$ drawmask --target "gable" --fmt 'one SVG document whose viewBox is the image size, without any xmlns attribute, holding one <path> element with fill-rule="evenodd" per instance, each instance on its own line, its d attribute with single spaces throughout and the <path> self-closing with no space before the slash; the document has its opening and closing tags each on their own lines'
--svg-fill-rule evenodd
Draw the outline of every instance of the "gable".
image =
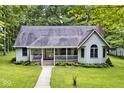
<svg viewBox="0 0 124 93">
<path fill-rule="evenodd" d="M 93 44 L 97 44 L 98 45 L 110 47 L 109 45 L 104 39 L 97 31 L 93 31 L 85 40 L 80 43 L 78 48 L 82 46 L 83 45 L 84 46 L 88 45 L 91 46 Z"/>
</svg>

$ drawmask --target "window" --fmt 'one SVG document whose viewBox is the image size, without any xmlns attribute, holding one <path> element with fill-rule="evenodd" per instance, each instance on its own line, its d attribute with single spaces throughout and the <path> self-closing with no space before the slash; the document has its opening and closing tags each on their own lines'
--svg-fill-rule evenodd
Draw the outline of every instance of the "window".
<svg viewBox="0 0 124 93">
<path fill-rule="evenodd" d="M 22 54 L 23 56 L 27 56 L 27 48 L 22 48 Z"/>
<path fill-rule="evenodd" d="M 92 45 L 90 51 L 90 57 L 93 58 L 97 58 L 98 56 L 98 49 L 97 45 Z"/>
<path fill-rule="evenodd" d="M 81 57 L 84 58 L 84 48 L 81 48 Z"/>
<path fill-rule="evenodd" d="M 104 47 L 103 49 L 103 57 L 105 57 L 106 53 L 106 49 Z"/>
</svg>

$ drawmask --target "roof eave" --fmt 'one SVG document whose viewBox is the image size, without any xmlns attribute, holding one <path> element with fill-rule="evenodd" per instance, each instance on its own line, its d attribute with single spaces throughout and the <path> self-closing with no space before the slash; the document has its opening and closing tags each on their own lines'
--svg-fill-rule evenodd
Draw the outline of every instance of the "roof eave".
<svg viewBox="0 0 124 93">
<path fill-rule="evenodd" d="M 15 48 L 24 48 L 22 47 L 31 48 L 77 48 L 79 46 L 12 46 Z"/>
</svg>

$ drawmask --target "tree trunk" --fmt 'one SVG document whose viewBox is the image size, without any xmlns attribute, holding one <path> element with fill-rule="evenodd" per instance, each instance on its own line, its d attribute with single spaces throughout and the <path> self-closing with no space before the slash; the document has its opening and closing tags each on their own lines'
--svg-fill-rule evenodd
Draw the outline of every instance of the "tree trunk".
<svg viewBox="0 0 124 93">
<path fill-rule="evenodd" d="M 6 39 L 4 39 L 4 43 L 3 50 L 3 55 L 6 55 Z"/>
</svg>

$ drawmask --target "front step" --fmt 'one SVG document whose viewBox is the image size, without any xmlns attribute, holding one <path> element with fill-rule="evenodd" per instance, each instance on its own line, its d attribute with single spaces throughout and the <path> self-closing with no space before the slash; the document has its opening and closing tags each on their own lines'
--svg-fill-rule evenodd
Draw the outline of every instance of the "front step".
<svg viewBox="0 0 124 93">
<path fill-rule="evenodd" d="M 54 66 L 54 61 L 52 60 L 43 60 L 43 66 Z"/>
</svg>

